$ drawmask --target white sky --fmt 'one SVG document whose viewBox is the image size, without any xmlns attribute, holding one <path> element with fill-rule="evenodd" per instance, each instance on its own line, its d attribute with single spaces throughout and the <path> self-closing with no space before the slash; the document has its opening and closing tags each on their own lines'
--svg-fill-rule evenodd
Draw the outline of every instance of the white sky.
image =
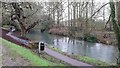
<svg viewBox="0 0 120 68">
<path fill-rule="evenodd" d="M 0 1 L 5 2 L 17 2 L 15 1 L 19 2 L 17 1 L 22 2 L 27 2 L 25 1 L 30 2 L 44 2 L 48 1 L 53 2 L 62 1 L 64 0 L 0 0 Z M 77 1 L 75 2 L 84 1 L 91 1 L 89 0 L 69 0 L 69 1 L 73 2 Z M 94 0 L 97 2 L 109 2 L 109 0 Z M 115 2 L 120 1 L 120 0 L 112 0 Z"/>
<path fill-rule="evenodd" d="M 103 4 L 104 2 L 104 4 L 109 2 L 109 0 L 103 0 L 105 1 L 100 0 L 102 1 L 98 0 L 94 0 L 97 1 L 95 3 L 95 7 L 96 11 L 95 9 L 96 12 Z M 110 12 L 109 14 L 109 10 L 108 7 L 109 9 L 109 4 L 105 6 L 105 18 L 108 19 Z M 68 16 L 68 8 L 66 8 L 65 13 L 62 15 L 66 18 L 63 19 L 66 20 L 69 18 L 65 16 Z M 102 14 L 100 12 L 99 15 L 100 16 L 102 17 L 97 17 L 97 19 L 99 19 L 103 20 Z M 104 10 L 102 9 L 99 11 L 102 12 Z M 64 8 L 68 5 L 67 4 L 63 6 L 65 7 Z M 68 0 L 63 0 L 66 1 Z M 90 15 L 89 14 L 89 16 L 90 16 Z"/>
</svg>

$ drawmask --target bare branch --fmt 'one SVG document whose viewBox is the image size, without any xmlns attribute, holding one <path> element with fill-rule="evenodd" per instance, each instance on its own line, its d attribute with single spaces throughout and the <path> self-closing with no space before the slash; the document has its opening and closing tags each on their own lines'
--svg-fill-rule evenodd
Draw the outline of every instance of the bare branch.
<svg viewBox="0 0 120 68">
<path fill-rule="evenodd" d="M 108 21 L 106 23 L 104 28 L 106 28 L 108 23 L 109 23 L 109 22 L 111 18 L 111 14 L 110 13 Z"/>
<path fill-rule="evenodd" d="M 30 15 L 26 16 L 26 18 L 28 18 L 38 12 L 38 8 L 35 12 Z"/>
<path fill-rule="evenodd" d="M 91 18 L 97 13 L 105 6 L 110 3 L 107 3 L 102 6 L 93 14 L 91 16 L 88 20 Z"/>
<path fill-rule="evenodd" d="M 38 24 L 40 20 L 36 20 L 38 21 L 34 22 L 27 27 L 26 32 L 33 28 Z"/>
</svg>

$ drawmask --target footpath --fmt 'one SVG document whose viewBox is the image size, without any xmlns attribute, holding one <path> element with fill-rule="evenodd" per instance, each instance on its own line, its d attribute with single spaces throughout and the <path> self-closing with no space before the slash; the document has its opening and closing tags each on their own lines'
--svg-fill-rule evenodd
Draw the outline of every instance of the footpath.
<svg viewBox="0 0 120 68">
<path fill-rule="evenodd" d="M 51 56 L 55 58 L 65 62 L 73 66 L 92 66 L 92 65 L 85 63 L 81 61 L 79 61 L 75 59 L 71 58 L 61 54 L 46 47 L 45 50 L 46 53 Z M 7 36 L 8 31 L 1 29 L 0 30 L 0 37 L 1 37 L 9 41 L 19 45 L 22 46 L 26 47 L 26 45 L 25 44 L 20 42 L 13 38 L 13 36 L 12 37 L 8 35 Z M 19 38 L 15 36 L 14 36 L 14 37 Z M 24 39 L 23 38 L 23 40 L 24 40 Z"/>
</svg>

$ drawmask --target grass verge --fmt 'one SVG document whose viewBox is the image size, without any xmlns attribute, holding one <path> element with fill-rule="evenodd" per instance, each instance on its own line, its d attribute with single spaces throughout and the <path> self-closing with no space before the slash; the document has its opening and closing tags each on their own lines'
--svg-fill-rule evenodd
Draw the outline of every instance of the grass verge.
<svg viewBox="0 0 120 68">
<path fill-rule="evenodd" d="M 33 52 L 28 49 L 25 48 L 17 45 L 8 41 L 1 38 L 0 37 L 0 42 L 1 40 L 2 44 L 6 45 L 9 49 L 18 54 L 22 57 L 26 59 L 32 63 L 33 65 L 38 66 L 64 66 L 64 64 L 59 63 L 59 64 L 51 62 L 42 58 L 41 58 L 38 56 Z"/>
<path fill-rule="evenodd" d="M 66 54 L 68 53 L 63 52 L 60 50 L 54 47 L 49 47 L 52 46 L 48 44 L 48 46 L 47 47 L 62 54 L 77 60 L 90 64 L 96 66 L 111 66 L 116 64 L 109 64 L 99 60 L 96 60 L 96 59 L 85 56 L 76 55 L 70 54 Z"/>
</svg>

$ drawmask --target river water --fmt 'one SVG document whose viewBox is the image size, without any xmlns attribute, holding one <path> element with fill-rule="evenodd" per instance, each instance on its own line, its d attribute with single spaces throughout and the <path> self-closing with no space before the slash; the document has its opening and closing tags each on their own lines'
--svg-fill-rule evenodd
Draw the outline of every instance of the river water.
<svg viewBox="0 0 120 68">
<path fill-rule="evenodd" d="M 38 41 L 42 41 L 49 44 L 53 44 L 51 46 L 55 47 L 59 49 L 64 52 L 71 54 L 73 54 L 85 56 L 93 58 L 99 60 L 103 61 L 107 63 L 116 63 L 116 58 L 118 54 L 118 51 L 117 46 L 105 45 L 106 44 L 96 43 L 91 43 L 82 41 L 67 37 L 59 36 L 55 35 L 51 35 L 47 33 L 43 33 L 36 31 L 31 31 L 28 35 L 27 33 L 27 37 L 33 40 Z"/>
</svg>

